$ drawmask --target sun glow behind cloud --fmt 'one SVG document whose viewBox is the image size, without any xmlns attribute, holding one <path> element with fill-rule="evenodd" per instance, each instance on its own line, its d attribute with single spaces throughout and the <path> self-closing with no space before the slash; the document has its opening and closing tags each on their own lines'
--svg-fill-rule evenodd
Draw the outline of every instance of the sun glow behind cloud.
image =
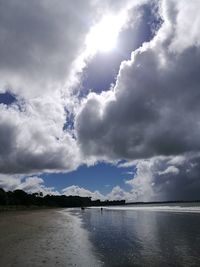
<svg viewBox="0 0 200 267">
<path fill-rule="evenodd" d="M 119 33 L 121 30 L 126 21 L 126 16 L 125 12 L 123 12 L 119 14 L 114 16 L 115 15 L 108 15 L 104 16 L 102 20 L 98 23 L 92 27 L 89 33 L 86 38 L 86 44 L 87 50 L 89 54 L 94 54 L 99 51 L 100 52 L 108 52 L 116 48 L 117 44 L 117 40 Z"/>
</svg>

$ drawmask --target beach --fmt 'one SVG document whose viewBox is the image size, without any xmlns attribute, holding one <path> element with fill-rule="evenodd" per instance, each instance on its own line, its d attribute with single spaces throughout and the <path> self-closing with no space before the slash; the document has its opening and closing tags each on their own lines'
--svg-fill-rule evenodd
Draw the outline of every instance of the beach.
<svg viewBox="0 0 200 267">
<path fill-rule="evenodd" d="M 55 267 L 53 266 L 62 267 L 74 266 L 81 267 L 96 267 L 100 266 L 109 267 L 125 267 L 162 266 L 166 267 L 170 266 L 177 267 L 200 266 L 199 252 L 200 240 L 200 221 L 199 210 L 197 206 L 169 206 L 146 206 L 138 207 L 132 206 L 124 207 L 122 206 L 116 207 L 92 208 L 82 210 L 77 208 L 73 209 L 48 209 L 29 211 L 12 211 L 0 213 L 0 266 L 5 267 L 37 267 L 44 266 Z"/>
<path fill-rule="evenodd" d="M 81 221 L 76 217 L 70 215 L 66 210 L 58 209 L 46 209 L 48 210 L 26 211 L 20 211 L 4 212 L 0 213 L 0 266 L 7 267 L 26 267 L 50 266 L 48 267 L 59 266 L 63 267 L 66 266 L 102 266 L 102 265 L 97 258 L 88 239 L 87 232 L 81 226 Z"/>
</svg>

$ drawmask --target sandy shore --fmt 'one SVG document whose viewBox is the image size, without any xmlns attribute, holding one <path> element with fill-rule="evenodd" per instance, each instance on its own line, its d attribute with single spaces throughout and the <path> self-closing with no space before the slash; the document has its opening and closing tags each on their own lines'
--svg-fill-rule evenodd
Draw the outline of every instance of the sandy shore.
<svg viewBox="0 0 200 267">
<path fill-rule="evenodd" d="M 77 266 L 90 267 L 102 266 L 102 264 L 96 257 L 94 253 L 86 231 L 81 227 L 81 223 L 78 218 L 70 215 L 67 211 L 61 210 L 42 210 L 38 211 L 27 211 L 5 212 L 0 214 L 0 266 L 4 267 L 13 266 L 13 267 L 46 266 L 52 267 L 57 266 Z"/>
</svg>

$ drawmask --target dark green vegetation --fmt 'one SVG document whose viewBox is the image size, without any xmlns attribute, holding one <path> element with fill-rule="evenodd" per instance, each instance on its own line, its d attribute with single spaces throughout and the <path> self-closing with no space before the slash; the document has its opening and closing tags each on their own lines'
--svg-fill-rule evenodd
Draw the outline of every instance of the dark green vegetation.
<svg viewBox="0 0 200 267">
<path fill-rule="evenodd" d="M 53 195 L 49 195 L 43 196 L 43 194 L 41 193 L 37 193 L 29 194 L 23 191 L 18 189 L 13 191 L 14 192 L 9 191 L 7 192 L 0 188 L 0 206 L 7 207 L 16 207 L 23 206 L 28 207 L 32 206 L 39 207 L 74 207 L 95 206 L 117 205 L 121 205 L 125 204 L 125 200 L 119 201 L 102 201 L 98 200 L 92 201 L 90 197 L 71 196 L 59 195 L 57 196 Z"/>
</svg>

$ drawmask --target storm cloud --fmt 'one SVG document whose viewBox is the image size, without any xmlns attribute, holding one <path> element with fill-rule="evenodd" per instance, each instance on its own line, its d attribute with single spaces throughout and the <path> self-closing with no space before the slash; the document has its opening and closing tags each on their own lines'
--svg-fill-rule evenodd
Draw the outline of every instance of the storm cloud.
<svg viewBox="0 0 200 267">
<path fill-rule="evenodd" d="M 179 200 L 198 200 L 199 198 L 200 182 L 199 178 L 200 164 L 200 155 L 196 153 L 191 153 L 184 156 L 168 157 L 158 157 L 139 161 L 134 163 L 137 167 L 137 172 L 134 178 L 126 181 L 126 184 L 130 186 L 131 195 L 132 199 L 139 201 L 156 201 Z M 131 201 L 130 194 L 125 197 Z"/>
<path fill-rule="evenodd" d="M 154 156 L 167 155 L 176 155 L 193 151 L 199 151 L 200 146 L 199 139 L 200 128 L 199 127 L 199 102 L 200 94 L 199 88 L 200 80 L 199 76 L 200 62 L 200 48 L 198 44 L 198 32 L 190 32 L 191 27 L 197 29 L 200 24 L 199 20 L 191 19 L 192 18 L 198 17 L 197 7 L 185 16 L 181 15 L 186 9 L 181 7 L 186 1 L 181 1 L 182 5 L 172 1 L 164 1 L 161 8 L 163 23 L 161 27 L 151 42 L 145 44 L 140 48 L 133 52 L 131 60 L 122 62 L 116 84 L 112 90 L 98 95 L 94 93 L 89 95 L 87 101 L 84 102 L 76 119 L 77 134 L 83 153 L 101 158 L 124 159 L 130 159 L 149 158 Z M 185 25 L 185 34 L 189 40 L 193 38 L 194 42 L 183 44 L 180 36 L 181 41 L 176 40 L 181 33 L 181 25 Z M 195 25 L 188 26 L 189 21 Z M 168 10 L 173 8 L 172 12 Z M 174 16 L 170 15 L 174 12 Z"/>
<path fill-rule="evenodd" d="M 100 94 L 90 93 L 83 102 L 76 119 L 76 127 L 78 140 L 83 154 L 100 160 L 117 160 L 124 159 L 129 161 L 136 160 L 137 172 L 134 178 L 127 183 L 132 187 L 131 195 L 120 188 L 114 189 L 129 200 L 163 200 L 172 199 L 176 200 L 185 199 L 198 199 L 199 185 L 199 154 L 200 144 L 199 140 L 200 130 L 199 118 L 200 110 L 199 104 L 200 94 L 200 78 L 199 74 L 200 66 L 200 39 L 198 31 L 200 25 L 200 21 L 198 12 L 200 5 L 198 1 L 158 1 L 158 14 L 163 22 L 151 41 L 145 43 L 133 52 L 130 60 L 122 61 L 115 85 L 108 91 Z M 179 156 L 185 159 L 180 166 L 168 164 L 166 158 L 175 159 Z"/>
</svg>

